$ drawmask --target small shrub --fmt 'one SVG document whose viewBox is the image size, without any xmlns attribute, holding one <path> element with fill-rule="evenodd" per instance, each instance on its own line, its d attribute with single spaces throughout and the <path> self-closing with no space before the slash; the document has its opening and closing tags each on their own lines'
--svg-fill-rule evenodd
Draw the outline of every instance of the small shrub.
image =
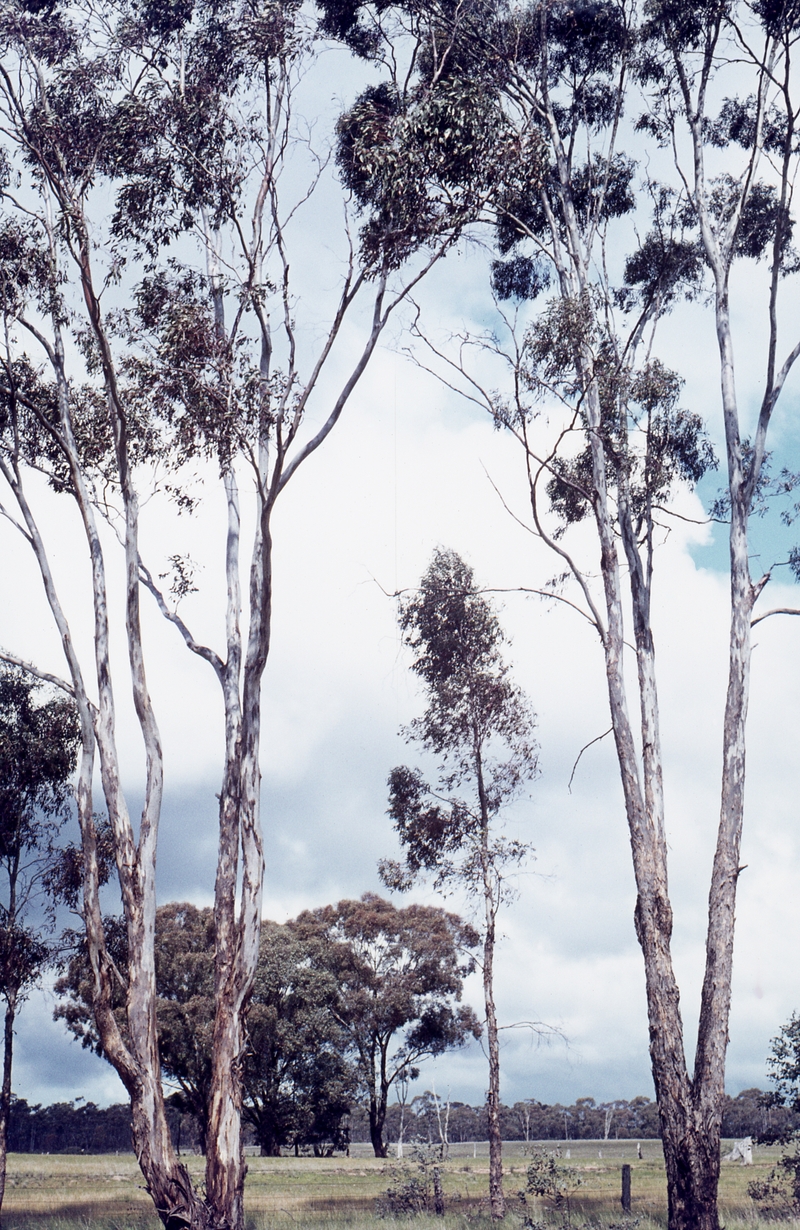
<svg viewBox="0 0 800 1230">
<path fill-rule="evenodd" d="M 759 1212 L 764 1218 L 775 1221 L 788 1219 L 797 1216 L 800 1211 L 800 1153 L 784 1155 L 764 1179 L 758 1179 L 749 1183 L 747 1189 L 749 1197 L 759 1206 Z"/>
<path fill-rule="evenodd" d="M 527 1183 L 525 1191 L 518 1193 L 523 1206 L 527 1206 L 527 1194 L 531 1194 L 551 1201 L 555 1209 L 561 1212 L 566 1226 L 571 1226 L 571 1197 L 583 1181 L 575 1168 L 557 1164 L 554 1154 L 538 1152 L 533 1154 L 531 1161 L 527 1169 Z M 524 1223 L 526 1230 L 538 1230 L 538 1225 L 526 1216 Z"/>
<path fill-rule="evenodd" d="M 438 1147 L 433 1150 L 415 1149 L 418 1165 L 415 1175 L 408 1166 L 389 1168 L 396 1180 L 376 1202 L 376 1213 L 378 1217 L 415 1216 L 420 1213 L 432 1212 L 438 1216 L 444 1215 L 444 1200 L 441 1179 L 441 1152 Z"/>
<path fill-rule="evenodd" d="M 381 1218 L 401 1216 L 413 1216 L 430 1210 L 430 1184 L 428 1176 L 423 1172 L 415 1176 L 408 1167 L 394 1167 L 395 1180 L 376 1201 L 376 1215 Z"/>
</svg>

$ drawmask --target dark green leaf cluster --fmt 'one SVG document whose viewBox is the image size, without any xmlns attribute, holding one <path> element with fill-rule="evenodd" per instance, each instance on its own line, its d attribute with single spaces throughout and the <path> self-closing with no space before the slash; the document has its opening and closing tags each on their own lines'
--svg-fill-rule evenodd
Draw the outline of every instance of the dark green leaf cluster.
<svg viewBox="0 0 800 1230">
<path fill-rule="evenodd" d="M 101 177 L 110 185 L 114 203 L 110 228 L 113 238 L 154 259 L 161 248 L 200 220 L 201 211 L 218 223 L 230 217 L 239 203 L 246 178 L 241 157 L 242 139 L 263 138 L 265 124 L 250 96 L 254 82 L 270 71 L 270 65 L 292 59 L 305 41 L 299 29 L 299 0 L 151 0 L 142 4 L 120 4 L 104 11 L 99 19 L 90 6 L 78 5 L 62 12 L 23 13 L 17 2 L 0 27 L 0 37 L 17 50 L 29 88 L 20 94 L 21 112 L 19 120 L 28 152 L 26 159 L 35 177 L 48 179 L 54 188 L 67 234 L 74 226 L 73 207 Z M 141 58 L 134 90 L 122 87 L 133 54 Z M 36 59 L 50 71 L 38 80 L 32 79 Z"/>
<path fill-rule="evenodd" d="M 606 479 L 622 490 L 637 534 L 647 531 L 654 506 L 663 504 L 678 483 L 694 487 L 706 473 L 718 465 L 701 416 L 677 406 L 682 381 L 659 361 L 654 359 L 639 372 L 626 374 L 624 381 L 615 378 L 614 368 L 600 374 L 603 410 L 602 435 L 606 460 Z M 546 487 L 552 506 L 565 527 L 586 518 L 593 506 L 595 487 L 591 447 L 588 442 L 575 458 L 556 457 L 551 464 L 553 475 Z"/>
<path fill-rule="evenodd" d="M 71 797 L 71 782 L 75 769 L 80 736 L 76 707 L 68 697 L 57 697 L 44 701 L 39 700 L 41 685 L 14 668 L 3 668 L 0 672 L 0 859 L 4 860 L 37 847 L 42 838 L 41 817 L 63 818 Z"/>
<path fill-rule="evenodd" d="M 396 1063 L 409 1072 L 422 1056 L 438 1054 L 480 1031 L 473 1012 L 459 1003 L 463 978 L 473 965 L 462 953 L 477 942 L 475 932 L 454 915 L 428 907 L 396 908 L 369 893 L 361 900 L 306 913 L 287 926 L 263 923 L 259 960 L 247 1018 L 248 1044 L 243 1060 L 244 1118 L 254 1126 L 264 1153 L 272 1154 L 288 1143 L 324 1150 L 344 1143 L 344 1119 L 356 1095 L 356 1084 L 365 1085 L 365 1066 L 370 1049 L 397 1043 Z M 178 1086 L 177 1106 L 196 1117 L 202 1139 L 206 1130 L 214 1011 L 214 924 L 212 911 L 181 903 L 159 907 L 156 922 L 156 976 L 160 1056 L 165 1077 Z M 84 936 L 70 935 L 55 992 L 63 997 L 55 1013 L 84 1044 L 102 1054 L 91 1012 L 91 978 Z M 105 919 L 108 952 L 115 971 L 112 1006 L 124 1035 L 127 979 L 127 940 L 122 918 Z"/>
<path fill-rule="evenodd" d="M 278 373 L 266 381 L 251 359 L 252 341 L 243 332 L 231 338 L 221 332 L 215 320 L 213 298 L 206 278 L 173 262 L 172 268 L 147 277 L 136 289 L 134 310 L 128 313 L 124 323 L 130 349 L 119 366 L 126 406 L 135 421 L 149 422 L 153 435 L 150 456 L 161 452 L 165 461 L 177 466 L 198 456 L 214 456 L 224 467 L 245 447 L 266 435 L 275 418 L 270 403 L 280 400 L 285 391 Z"/>
<path fill-rule="evenodd" d="M 409 97 L 388 81 L 366 90 L 338 123 L 337 160 L 344 184 L 353 192 L 367 218 L 362 229 L 362 247 L 367 263 L 395 269 L 418 247 L 457 232 L 476 215 L 501 162 L 510 156 L 511 134 L 500 112 L 475 92 L 473 83 L 458 76 L 447 76 L 432 87 L 422 86 Z"/>
<path fill-rule="evenodd" d="M 348 1057 L 347 1034 L 337 1019 L 339 988 L 335 978 L 325 966 L 315 943 L 303 941 L 292 927 L 268 922 L 262 923 L 261 950 L 248 1019 L 249 1046 L 245 1061 L 245 1119 L 255 1127 L 262 1152 L 276 1155 L 282 1145 L 300 1144 L 319 1152 L 346 1144 L 343 1122 L 356 1095 L 354 1071 Z"/>
<path fill-rule="evenodd" d="M 492 603 L 478 591 L 472 570 L 454 551 L 438 549 L 417 593 L 401 605 L 399 620 L 405 642 L 414 655 L 412 669 L 424 682 L 428 702 L 425 714 L 410 725 L 409 735 L 435 754 L 443 757 L 452 767 L 445 775 L 451 787 L 474 775 L 474 753 L 478 745 L 489 755 L 489 742 L 495 739 L 506 746 L 521 763 L 533 749 L 531 738 L 533 720 L 523 695 L 513 684 L 499 650 L 505 639 Z"/>
<path fill-rule="evenodd" d="M 39 932 L 33 928 L 13 921 L 7 909 L 0 908 L 0 993 L 7 997 L 15 997 L 38 981 L 44 968 L 52 959 L 52 949 Z"/>
<path fill-rule="evenodd" d="M 778 265 L 784 274 L 796 271 L 800 259 L 791 245 L 793 221 L 787 208 L 782 206 L 774 185 L 756 181 L 749 192 L 737 226 L 734 242 L 734 255 L 757 260 L 768 254 L 772 256 L 777 245 Z M 724 175 L 714 181 L 710 202 L 713 214 L 721 227 L 727 225 L 739 196 L 740 185 L 732 176 Z"/>
<path fill-rule="evenodd" d="M 764 149 L 774 154 L 781 154 L 784 150 L 788 133 L 787 117 L 774 106 L 769 107 L 761 119 L 761 128 L 759 133 L 757 119 L 757 100 L 753 94 L 745 98 L 726 98 L 716 119 L 706 121 L 706 133 L 712 146 L 723 149 L 734 143 L 745 150 L 752 150 L 758 137 Z"/>
<path fill-rule="evenodd" d="M 34 222 L 23 223 L 3 217 L 0 221 L 0 312 L 7 317 L 17 317 L 30 303 L 44 315 L 64 320 L 64 312 L 59 293 L 59 280 L 54 274 L 51 261 L 41 242 L 41 236 Z"/>
<path fill-rule="evenodd" d="M 63 997 L 54 1007 L 54 1019 L 64 1021 L 68 1029 L 84 1048 L 102 1057 L 103 1049 L 94 1021 L 92 1009 L 94 984 L 85 933 L 82 929 L 65 931 L 61 938 L 59 961 L 59 975 L 54 985 L 56 995 Z M 126 1000 L 128 947 L 126 925 L 121 915 L 109 915 L 102 918 L 106 950 L 112 971 L 110 1005 L 124 1041 L 128 1039 L 125 1009 Z"/>
<path fill-rule="evenodd" d="M 693 210 L 683 195 L 677 194 L 666 185 L 650 181 L 648 188 L 652 203 L 652 227 L 625 260 L 623 284 L 614 290 L 614 301 L 628 313 L 635 307 L 646 314 L 654 314 L 656 319 L 668 311 L 679 298 L 694 299 L 701 292 L 706 267 L 704 255 L 696 230 L 696 222 Z"/>
<path fill-rule="evenodd" d="M 756 0 L 753 4 L 753 11 L 760 20 L 765 30 L 771 37 L 779 39 L 786 39 L 797 33 L 800 26 L 800 6 L 796 0 Z"/>
<path fill-rule="evenodd" d="M 513 299 L 520 301 L 536 299 L 550 283 L 550 273 L 544 262 L 531 257 L 519 255 L 504 261 L 496 260 L 492 262 L 491 271 L 492 290 L 500 301 Z"/>
<path fill-rule="evenodd" d="M 537 1151 L 528 1166 L 526 1177 L 526 1192 L 536 1196 L 550 1199 L 555 1207 L 559 1208 L 569 1201 L 570 1196 L 582 1185 L 583 1179 L 578 1169 L 558 1163 L 552 1153 L 545 1154 Z"/>
<path fill-rule="evenodd" d="M 489 831 L 501 811 L 537 773 L 537 750 L 533 734 L 535 722 L 525 695 L 512 682 L 500 651 L 505 638 L 492 604 L 477 588 L 471 568 L 454 552 L 438 549 L 416 594 L 401 605 L 399 620 L 405 642 L 414 654 L 412 669 L 425 684 L 426 711 L 409 726 L 406 737 L 440 758 L 439 782 L 433 787 L 416 768 L 396 767 L 389 776 L 389 812 L 404 851 L 403 863 L 385 859 L 380 865 L 381 878 L 392 888 L 407 889 L 419 874 L 432 874 L 438 887 L 458 879 L 477 892 L 488 876 L 497 887 L 503 866 L 521 862 L 528 849 Z"/>
<path fill-rule="evenodd" d="M 785 1119 L 778 1128 L 769 1127 L 756 1138 L 762 1143 L 786 1145 L 794 1141 L 794 1151 L 784 1155 L 767 1176 L 748 1185 L 748 1193 L 767 1215 L 775 1219 L 796 1215 L 800 1207 L 800 1152 L 797 1147 L 798 1131 Z M 796 1115 L 800 1110 L 800 1016 L 794 1013 L 772 1041 L 767 1060 L 767 1068 L 773 1090 L 763 1098 L 765 1106 L 788 1106 Z"/>
<path fill-rule="evenodd" d="M 659 50 L 668 49 L 683 53 L 703 51 L 712 44 L 719 27 L 732 10 L 732 0 L 699 0 L 689 6 L 680 0 L 648 0 L 642 32 L 644 51 L 639 67 L 641 78 L 647 82 L 662 82 L 668 72 L 669 54 L 659 55 Z"/>
<path fill-rule="evenodd" d="M 387 1058 L 390 1044 L 397 1034 L 402 1034 L 392 1066 L 399 1072 L 410 1070 L 422 1057 L 440 1054 L 481 1032 L 472 1010 L 459 1004 L 464 976 L 474 968 L 474 962 L 463 954 L 479 942 L 475 931 L 455 915 L 434 907 L 414 905 L 399 909 L 375 894 L 367 893 L 358 901 L 348 900 L 299 915 L 292 928 L 303 941 L 317 945 L 320 963 L 337 980 L 340 996 L 336 1009 L 357 1059 L 364 1087 L 375 1081 L 375 1060 L 381 1052 Z"/>
<path fill-rule="evenodd" d="M 42 878 L 48 898 L 56 905 L 66 905 L 68 909 L 79 914 L 82 906 L 84 859 L 82 844 L 73 842 L 58 847 Z M 111 825 L 107 817 L 96 814 L 94 818 L 95 838 L 95 851 L 98 868 L 98 885 L 103 886 L 108 883 L 115 869 L 114 840 Z"/>
<path fill-rule="evenodd" d="M 537 165 L 526 156 L 518 166 L 509 165 L 503 178 L 498 181 L 494 195 L 497 212 L 496 233 L 499 252 L 506 254 L 530 237 L 545 239 L 549 236 L 551 212 L 546 208 L 542 195 L 543 188 L 556 199 L 559 194 L 558 176 L 553 166 L 545 177 Z M 586 226 L 595 218 L 607 221 L 631 213 L 635 203 L 632 187 L 636 164 L 626 156 L 619 154 L 608 160 L 598 155 L 575 167 L 572 179 L 572 205 L 582 225 Z M 563 217 L 556 215 L 558 221 L 564 238 Z"/>
</svg>

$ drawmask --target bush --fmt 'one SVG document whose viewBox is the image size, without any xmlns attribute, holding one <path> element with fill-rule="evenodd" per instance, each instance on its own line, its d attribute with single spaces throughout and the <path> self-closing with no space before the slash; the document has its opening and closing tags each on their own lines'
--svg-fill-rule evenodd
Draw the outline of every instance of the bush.
<svg viewBox="0 0 800 1230">
<path fill-rule="evenodd" d="M 527 1194 L 549 1199 L 555 1208 L 563 1213 L 564 1225 L 571 1226 L 571 1197 L 583 1181 L 575 1168 L 567 1166 L 560 1166 L 552 1153 L 546 1154 L 539 1152 L 534 1153 L 527 1170 L 527 1185 L 525 1191 L 520 1191 L 519 1196 L 523 1206 L 527 1206 Z M 538 1224 L 526 1217 L 525 1222 L 526 1230 L 538 1230 Z"/>
<path fill-rule="evenodd" d="M 393 1166 L 390 1171 L 396 1180 L 376 1202 L 376 1213 L 378 1217 L 415 1216 L 420 1213 L 433 1213 L 439 1216 L 444 1214 L 444 1199 L 441 1180 L 442 1147 L 430 1149 L 417 1148 L 415 1152 L 417 1159 L 417 1174 L 413 1173 L 410 1166 Z"/>
</svg>

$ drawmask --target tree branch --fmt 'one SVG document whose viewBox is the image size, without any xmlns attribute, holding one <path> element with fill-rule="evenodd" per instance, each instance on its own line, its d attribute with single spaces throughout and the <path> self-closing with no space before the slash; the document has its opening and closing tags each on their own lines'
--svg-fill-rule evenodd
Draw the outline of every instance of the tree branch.
<svg viewBox="0 0 800 1230">
<path fill-rule="evenodd" d="M 758 616 L 751 620 L 751 628 L 763 620 L 775 615 L 785 615 L 796 616 L 800 615 L 800 609 L 788 608 L 774 608 Z"/>
<path fill-rule="evenodd" d="M 613 727 L 612 727 L 590 741 L 582 747 L 574 763 L 568 784 L 568 790 L 571 794 L 571 786 L 580 760 L 585 751 L 594 744 L 602 740 L 609 734 L 613 733 Z"/>
<path fill-rule="evenodd" d="M 43 671 L 32 664 L 5 651 L 0 649 L 0 661 L 18 668 L 40 680 L 51 684 L 64 692 L 74 699 L 75 695 L 74 688 L 65 680 L 48 672 Z"/>
</svg>

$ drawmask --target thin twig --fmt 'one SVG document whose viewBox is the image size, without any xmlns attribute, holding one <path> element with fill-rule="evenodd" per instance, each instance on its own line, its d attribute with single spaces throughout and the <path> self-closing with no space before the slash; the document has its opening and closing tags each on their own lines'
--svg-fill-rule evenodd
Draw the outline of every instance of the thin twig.
<svg viewBox="0 0 800 1230">
<path fill-rule="evenodd" d="M 574 763 L 568 784 L 568 790 L 571 794 L 571 786 L 580 760 L 585 751 L 594 744 L 602 740 L 609 734 L 613 732 L 613 727 L 612 727 L 590 741 L 581 749 Z"/>
</svg>

